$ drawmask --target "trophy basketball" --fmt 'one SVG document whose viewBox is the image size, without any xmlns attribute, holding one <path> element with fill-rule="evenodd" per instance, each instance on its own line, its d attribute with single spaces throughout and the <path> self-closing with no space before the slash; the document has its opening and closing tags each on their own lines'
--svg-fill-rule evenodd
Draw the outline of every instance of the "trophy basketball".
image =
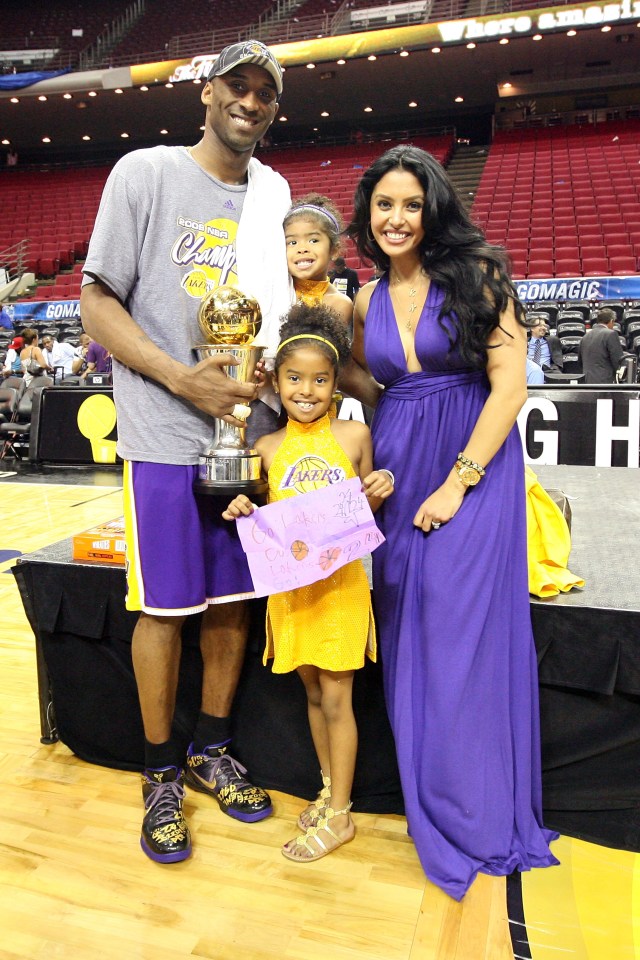
<svg viewBox="0 0 640 960">
<path fill-rule="evenodd" d="M 253 342 L 261 327 L 262 318 L 259 303 L 233 286 L 220 286 L 209 292 L 202 300 L 198 312 L 198 323 L 205 342 L 194 347 L 199 360 L 227 353 L 239 361 L 238 365 L 225 366 L 225 372 L 238 383 L 251 381 L 257 364 L 266 348 L 253 346 Z M 205 494 L 232 497 L 241 492 L 249 496 L 266 492 L 267 484 L 261 477 L 261 463 L 259 455 L 245 443 L 245 428 L 227 424 L 224 420 L 216 419 L 214 442 L 199 459 L 198 476 L 194 484 L 195 492 Z M 248 405 L 236 404 L 232 414 L 237 419 L 245 421 L 251 412 Z"/>
</svg>

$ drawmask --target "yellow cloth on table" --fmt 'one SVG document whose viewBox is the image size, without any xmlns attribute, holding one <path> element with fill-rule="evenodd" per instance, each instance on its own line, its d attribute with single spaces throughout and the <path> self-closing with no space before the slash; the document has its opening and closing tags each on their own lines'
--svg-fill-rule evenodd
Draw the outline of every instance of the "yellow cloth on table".
<svg viewBox="0 0 640 960">
<path fill-rule="evenodd" d="M 571 573 L 567 567 L 571 546 L 571 537 L 568 525 L 560 509 L 544 489 L 531 469 L 525 467 L 527 526 L 529 593 L 542 598 L 552 597 L 576 587 L 583 588 L 585 581 Z"/>
<path fill-rule="evenodd" d="M 369 583 L 362 560 L 356 560 L 340 568 L 331 576 L 306 586 L 269 596 L 266 622 L 267 640 L 263 662 L 273 656 L 273 673 L 286 673 L 306 664 L 333 671 L 355 670 L 363 666 L 365 651 L 372 661 L 376 659 L 376 641 Z M 327 414 L 309 425 L 288 420 L 285 439 L 276 452 L 268 473 L 268 502 L 280 500 L 326 486 L 332 482 L 353 478 L 356 474 L 348 457 L 333 435 Z"/>
</svg>

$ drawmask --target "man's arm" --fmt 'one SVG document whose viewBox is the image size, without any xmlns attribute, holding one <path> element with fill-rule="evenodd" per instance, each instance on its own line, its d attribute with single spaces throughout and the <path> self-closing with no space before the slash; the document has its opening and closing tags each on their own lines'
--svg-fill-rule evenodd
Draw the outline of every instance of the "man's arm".
<svg viewBox="0 0 640 960">
<path fill-rule="evenodd" d="M 126 310 L 111 289 L 100 280 L 83 286 L 81 294 L 81 313 L 84 329 L 93 339 L 104 346 L 119 362 L 165 386 L 171 393 L 186 400 L 204 412 L 241 427 L 244 423 L 230 415 L 236 404 L 247 404 L 256 397 L 256 385 L 236 382 L 224 372 L 223 367 L 235 362 L 230 355 L 206 358 L 192 367 L 177 361 L 155 344 Z"/>
<path fill-rule="evenodd" d="M 622 361 L 624 356 L 624 350 L 621 344 L 618 333 L 613 329 L 610 336 L 607 341 L 607 349 L 614 369 L 618 368 Z"/>
</svg>

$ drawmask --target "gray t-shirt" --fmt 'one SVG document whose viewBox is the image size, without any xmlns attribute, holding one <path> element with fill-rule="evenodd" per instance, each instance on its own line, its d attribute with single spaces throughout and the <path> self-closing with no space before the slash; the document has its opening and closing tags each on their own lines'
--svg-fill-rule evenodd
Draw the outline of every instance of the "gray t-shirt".
<svg viewBox="0 0 640 960">
<path fill-rule="evenodd" d="M 117 295 L 133 318 L 155 343 L 175 359 L 191 366 L 198 361 L 192 347 L 202 340 L 196 319 L 200 300 L 210 289 L 223 284 L 236 285 L 236 236 L 247 188 L 221 183 L 201 169 L 185 148 L 161 146 L 132 152 L 117 162 L 106 183 L 83 272 L 102 281 Z M 214 420 L 156 382 L 113 360 L 114 395 L 118 414 L 118 453 L 123 459 L 193 465 L 213 438 Z"/>
</svg>

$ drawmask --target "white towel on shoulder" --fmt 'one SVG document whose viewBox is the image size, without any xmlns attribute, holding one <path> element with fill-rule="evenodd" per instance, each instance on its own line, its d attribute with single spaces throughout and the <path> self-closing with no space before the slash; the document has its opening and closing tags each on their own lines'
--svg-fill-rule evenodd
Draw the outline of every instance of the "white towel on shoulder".
<svg viewBox="0 0 640 960">
<path fill-rule="evenodd" d="M 257 345 L 266 345 L 265 357 L 274 357 L 279 340 L 279 328 L 281 319 L 295 300 L 293 285 L 288 273 L 283 224 L 284 217 L 291 205 L 290 188 L 285 178 L 271 168 L 252 157 L 248 169 L 248 186 L 236 240 L 238 288 L 258 300 L 262 313 L 262 328 L 256 340 Z"/>
</svg>

